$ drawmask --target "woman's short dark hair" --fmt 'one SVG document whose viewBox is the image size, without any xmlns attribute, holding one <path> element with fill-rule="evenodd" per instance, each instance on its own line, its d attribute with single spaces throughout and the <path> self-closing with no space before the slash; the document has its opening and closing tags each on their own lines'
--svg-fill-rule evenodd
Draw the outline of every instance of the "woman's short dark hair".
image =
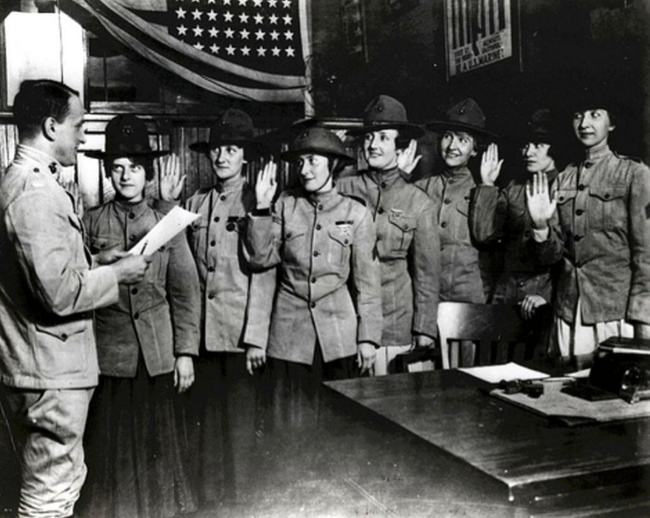
<svg viewBox="0 0 650 518">
<path fill-rule="evenodd" d="M 107 157 L 104 161 L 104 166 L 105 176 L 110 179 L 111 172 L 113 165 L 114 161 L 120 158 L 128 158 L 135 165 L 143 167 L 145 171 L 145 179 L 149 181 L 153 180 L 154 176 L 153 159 L 148 156 L 138 156 L 134 157 Z"/>
<path fill-rule="evenodd" d="M 38 134 L 44 120 L 51 116 L 58 122 L 63 122 L 69 113 L 70 109 L 69 101 L 71 97 L 80 95 L 77 91 L 62 83 L 50 80 L 26 80 L 21 83 L 19 91 L 14 98 L 13 113 L 20 137 L 32 137 Z"/>
</svg>

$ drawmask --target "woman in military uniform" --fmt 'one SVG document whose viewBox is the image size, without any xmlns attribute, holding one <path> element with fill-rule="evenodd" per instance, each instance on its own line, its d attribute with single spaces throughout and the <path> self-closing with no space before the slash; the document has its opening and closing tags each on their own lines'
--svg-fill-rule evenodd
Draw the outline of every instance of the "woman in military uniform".
<svg viewBox="0 0 650 518">
<path fill-rule="evenodd" d="M 584 157 L 581 162 L 571 164 L 559 175 L 550 190 L 545 173 L 538 173 L 527 191 L 527 203 L 533 226 L 533 254 L 543 264 L 562 263 L 554 309 L 557 340 L 562 356 L 581 367 L 589 365 L 593 352 L 599 343 L 612 336 L 634 336 L 640 338 L 650 338 L 650 169 L 638 160 L 618 155 L 610 149 L 609 140 L 617 125 L 616 103 L 600 85 L 582 90 L 572 121 L 574 133 L 584 150 Z"/>
<path fill-rule="evenodd" d="M 437 334 L 437 309 L 440 280 L 440 246 L 434 206 L 430 199 L 418 188 L 407 182 L 408 176 L 399 166 L 398 161 L 411 142 L 423 134 L 422 129 L 408 122 L 405 107 L 393 97 L 381 95 L 369 103 L 365 110 L 363 127 L 347 133 L 361 137 L 363 154 L 369 168 L 353 176 L 342 178 L 336 183 L 339 191 L 362 199 L 371 213 L 377 233 L 376 253 L 381 265 L 381 283 L 383 316 L 382 347 L 378 352 L 374 375 L 391 373 L 393 360 L 397 354 L 408 351 L 414 346 L 425 347 L 432 345 Z"/>
<path fill-rule="evenodd" d="M 251 215 L 247 234 L 252 264 L 260 268 L 279 267 L 280 277 L 273 310 L 268 348 L 267 378 L 274 424 L 300 428 L 313 422 L 318 409 L 321 381 L 351 377 L 371 368 L 381 339 L 381 305 L 379 265 L 374 254 L 375 233 L 371 215 L 361 203 L 339 193 L 334 185 L 333 176 L 340 168 L 351 161 L 338 137 L 327 129 L 313 128 L 302 131 L 282 158 L 297 164 L 301 187 L 281 194 L 271 213 L 270 208 L 276 189 L 274 163 L 265 168 L 256 184 L 256 211 Z"/>
<path fill-rule="evenodd" d="M 89 479 L 80 504 L 81 515 L 94 518 L 167 518 L 196 510 L 196 505 L 192 490 L 187 446 L 177 413 L 179 406 L 175 394 L 185 392 L 194 382 L 193 359 L 199 351 L 199 290 L 198 279 L 186 238 L 181 234 L 157 251 L 152 250 L 152 261 L 142 282 L 129 286 L 120 286 L 119 302 L 95 312 L 100 382 L 91 404 L 86 438 L 88 455 Z M 106 129 L 106 151 L 86 152 L 91 157 L 103 159 L 105 171 L 117 193 L 113 201 L 86 212 L 84 219 L 89 247 L 94 254 L 114 247 L 126 251 L 147 234 L 164 216 L 152 208 L 144 196 L 145 184 L 154 177 L 152 158 L 166 153 L 151 150 L 146 124 L 135 116 L 121 115 L 111 120 Z"/>
</svg>

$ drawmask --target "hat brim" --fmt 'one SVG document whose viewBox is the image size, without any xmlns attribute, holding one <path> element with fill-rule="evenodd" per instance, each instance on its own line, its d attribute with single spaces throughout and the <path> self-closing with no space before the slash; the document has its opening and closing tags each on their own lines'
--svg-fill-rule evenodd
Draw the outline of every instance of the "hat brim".
<svg viewBox="0 0 650 518">
<path fill-rule="evenodd" d="M 447 121 L 433 121 L 425 124 L 425 128 L 431 131 L 438 133 L 442 131 L 451 130 L 462 131 L 479 136 L 495 139 L 500 139 L 500 136 L 494 133 L 474 125 L 459 122 Z"/>
<path fill-rule="evenodd" d="M 268 149 L 260 141 L 252 139 L 246 140 L 224 139 L 212 144 L 206 141 L 197 142 L 189 145 L 189 148 L 193 151 L 201 153 L 208 154 L 214 147 L 224 145 L 234 145 L 248 149 L 258 154 L 262 154 Z"/>
<path fill-rule="evenodd" d="M 293 151 L 286 151 L 280 154 L 280 158 L 285 161 L 293 162 L 302 155 L 310 153 L 333 157 L 343 161 L 347 165 L 352 165 L 356 160 L 352 157 L 346 154 L 342 154 L 334 151 L 324 150 L 323 148 L 311 147 L 307 147 L 302 149 Z"/>
<path fill-rule="evenodd" d="M 355 128 L 347 130 L 347 134 L 353 136 L 358 136 L 377 131 L 380 131 L 386 129 L 394 129 L 400 131 L 400 137 L 403 137 L 407 139 L 417 139 L 424 135 L 424 130 L 418 125 L 408 123 L 392 122 L 381 122 L 383 123 L 372 124 L 363 126 L 360 128 Z"/>
<path fill-rule="evenodd" d="M 107 152 L 99 150 L 89 150 L 84 152 L 85 156 L 96 159 L 101 159 L 125 157 L 139 157 L 156 158 L 170 154 L 172 151 L 123 151 L 114 153 L 112 152 Z"/>
</svg>

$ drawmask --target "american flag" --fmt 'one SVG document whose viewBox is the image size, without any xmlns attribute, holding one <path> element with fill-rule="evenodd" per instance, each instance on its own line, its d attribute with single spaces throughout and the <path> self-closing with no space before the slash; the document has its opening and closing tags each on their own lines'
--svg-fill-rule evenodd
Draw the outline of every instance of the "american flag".
<svg viewBox="0 0 650 518">
<path fill-rule="evenodd" d="M 169 12 L 169 34 L 200 51 L 217 56 L 233 63 L 266 72 L 285 75 L 303 75 L 305 68 L 301 43 L 300 21 L 297 0 L 168 0 Z"/>
<path fill-rule="evenodd" d="M 197 86 L 217 94 L 240 99 L 265 102 L 304 102 L 308 88 L 305 62 L 309 55 L 310 41 L 307 19 L 307 0 L 62 0 L 62 6 L 70 6 L 70 14 L 78 14 L 79 8 L 86 14 L 94 18 L 117 40 L 146 59 L 162 67 Z"/>
</svg>

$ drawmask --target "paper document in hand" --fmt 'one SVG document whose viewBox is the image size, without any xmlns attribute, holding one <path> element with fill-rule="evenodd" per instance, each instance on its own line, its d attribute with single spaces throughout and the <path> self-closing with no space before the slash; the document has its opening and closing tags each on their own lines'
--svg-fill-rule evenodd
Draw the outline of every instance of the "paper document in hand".
<svg viewBox="0 0 650 518">
<path fill-rule="evenodd" d="M 527 380 L 542 379 L 550 376 L 546 373 L 530 369 L 513 362 L 500 365 L 474 367 L 468 368 L 460 368 L 459 370 L 489 383 L 494 384 L 499 383 L 501 380 L 510 381 L 518 379 L 521 380 Z"/>
<path fill-rule="evenodd" d="M 143 255 L 152 253 L 166 244 L 198 218 L 201 216 L 176 206 L 166 215 L 135 245 L 128 252 L 134 255 Z"/>
</svg>

